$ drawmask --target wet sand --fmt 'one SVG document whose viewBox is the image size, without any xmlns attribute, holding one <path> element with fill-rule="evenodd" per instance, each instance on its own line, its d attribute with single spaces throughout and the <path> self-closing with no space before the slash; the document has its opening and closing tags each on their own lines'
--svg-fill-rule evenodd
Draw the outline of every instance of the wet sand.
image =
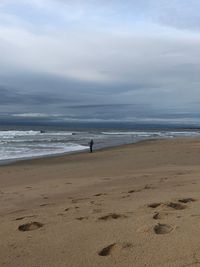
<svg viewBox="0 0 200 267">
<path fill-rule="evenodd" d="M 74 267 L 150 266 L 200 266 L 200 260 L 200 205 L 200 139 L 196 138 L 146 141 L 131 145 L 97 151 L 91 154 L 86 152 L 64 156 L 23 161 L 7 166 L 0 166 L 0 225 L 1 229 L 0 234 L 1 247 L 0 252 L 0 266 L 37 267 L 69 266 Z"/>
</svg>

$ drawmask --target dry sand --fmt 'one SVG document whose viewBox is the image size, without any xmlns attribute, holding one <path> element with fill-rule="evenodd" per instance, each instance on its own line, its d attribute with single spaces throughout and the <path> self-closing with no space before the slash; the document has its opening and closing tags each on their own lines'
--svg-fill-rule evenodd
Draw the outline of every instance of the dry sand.
<svg viewBox="0 0 200 267">
<path fill-rule="evenodd" d="M 58 157 L 23 161 L 7 166 L 0 166 L 0 266 L 25 267 L 92 267 L 99 266 L 103 267 L 122 266 L 200 266 L 200 139 L 182 139 L 147 141 L 132 145 L 98 151 L 92 154 L 86 152 Z"/>
</svg>

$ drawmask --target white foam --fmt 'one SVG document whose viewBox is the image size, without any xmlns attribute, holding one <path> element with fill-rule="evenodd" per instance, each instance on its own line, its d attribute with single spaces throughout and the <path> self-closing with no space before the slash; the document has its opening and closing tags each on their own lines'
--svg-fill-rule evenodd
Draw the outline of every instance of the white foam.
<svg viewBox="0 0 200 267">
<path fill-rule="evenodd" d="M 36 131 L 30 130 L 28 131 L 0 131 L 0 138 L 13 138 L 19 136 L 26 136 L 31 135 L 31 136 L 40 134 L 40 131 Z"/>
<path fill-rule="evenodd" d="M 65 131 L 62 131 L 58 132 L 48 132 L 40 133 L 45 136 L 45 135 L 52 136 L 68 136 L 76 134 L 78 134 L 78 132 L 71 132 Z"/>
<path fill-rule="evenodd" d="M 161 135 L 160 131 L 158 132 L 150 132 L 146 131 L 148 132 L 140 131 L 130 131 L 126 132 L 123 131 L 119 132 L 102 132 L 102 134 L 107 135 L 129 135 L 140 136 L 144 136 L 148 137 L 149 136 L 156 135 L 160 136 Z"/>
<path fill-rule="evenodd" d="M 32 146 L 20 147 L 13 147 L 1 149 L 0 156 L 0 160 L 20 159 L 25 158 L 31 158 L 43 156 L 53 155 L 66 153 L 71 152 L 80 151 L 88 149 L 88 148 L 89 147 L 71 143 L 66 146 L 66 144 L 60 145 L 52 144 L 48 146 L 44 144 L 39 145 L 36 149 Z"/>
<path fill-rule="evenodd" d="M 95 147 L 96 148 L 135 142 L 142 140 L 148 139 L 181 137 L 190 136 L 200 136 L 200 131 L 182 131 L 152 131 L 120 131 L 90 132 L 53 131 L 49 132 L 45 132 L 29 130 L 30 131 L 0 131 L 0 161 L 5 160 L 9 160 L 27 158 L 39 157 L 43 156 L 59 154 L 83 150 L 88 149 L 88 143 L 90 139 L 94 139 Z"/>
<path fill-rule="evenodd" d="M 12 131 L 8 130 L 10 131 L 0 131 L 0 138 L 14 138 L 20 136 L 33 136 L 37 135 L 48 136 L 67 136 L 77 134 L 80 132 L 63 131 L 55 132 L 44 132 L 31 130 L 27 131 Z"/>
<path fill-rule="evenodd" d="M 138 137 L 166 137 L 191 136 L 200 136 L 200 131 L 145 131 L 147 132 L 141 131 L 130 131 L 124 132 L 126 131 L 122 131 L 118 132 L 102 132 L 102 134 L 107 135 L 128 135 Z"/>
</svg>

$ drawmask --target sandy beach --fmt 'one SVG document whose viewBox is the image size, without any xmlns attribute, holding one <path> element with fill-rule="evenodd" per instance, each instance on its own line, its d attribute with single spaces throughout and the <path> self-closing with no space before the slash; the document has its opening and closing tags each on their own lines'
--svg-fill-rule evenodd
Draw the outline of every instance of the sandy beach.
<svg viewBox="0 0 200 267">
<path fill-rule="evenodd" d="M 185 139 L 157 140 L 146 141 L 135 144 L 100 150 L 90 154 L 86 152 L 62 156 L 22 161 L 6 166 L 0 166 L 0 225 L 1 229 L 0 234 L 0 266 L 25 267 L 93 267 L 98 266 L 105 267 L 118 266 L 122 267 L 131 266 L 159 266 L 200 266 L 200 208 L 200 138 L 187 138 Z"/>
</svg>

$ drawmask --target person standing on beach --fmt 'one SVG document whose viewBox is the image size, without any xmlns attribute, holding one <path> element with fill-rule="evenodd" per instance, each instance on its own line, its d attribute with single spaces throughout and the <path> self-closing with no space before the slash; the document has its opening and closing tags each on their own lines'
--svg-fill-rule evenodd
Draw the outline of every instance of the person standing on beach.
<svg viewBox="0 0 200 267">
<path fill-rule="evenodd" d="M 94 143 L 92 138 L 89 144 L 90 146 L 90 153 L 94 152 L 93 151 L 93 145 Z"/>
</svg>

